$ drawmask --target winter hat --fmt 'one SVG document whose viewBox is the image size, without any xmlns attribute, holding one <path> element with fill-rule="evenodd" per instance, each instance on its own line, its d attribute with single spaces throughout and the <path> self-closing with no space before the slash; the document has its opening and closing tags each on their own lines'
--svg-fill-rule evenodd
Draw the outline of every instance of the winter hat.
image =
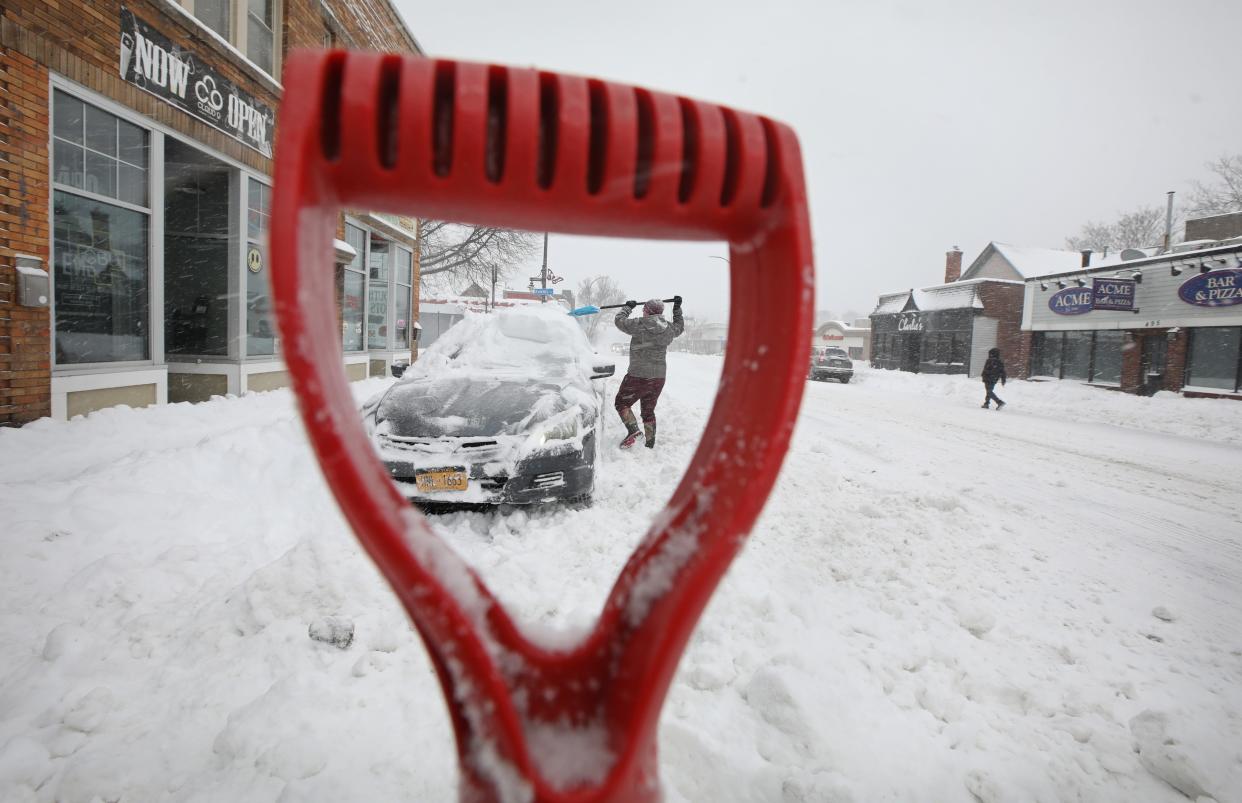
<svg viewBox="0 0 1242 803">
<path fill-rule="evenodd" d="M 643 308 L 644 316 L 660 315 L 663 313 L 664 307 L 663 303 L 657 299 L 650 299 L 644 303 Z"/>
</svg>

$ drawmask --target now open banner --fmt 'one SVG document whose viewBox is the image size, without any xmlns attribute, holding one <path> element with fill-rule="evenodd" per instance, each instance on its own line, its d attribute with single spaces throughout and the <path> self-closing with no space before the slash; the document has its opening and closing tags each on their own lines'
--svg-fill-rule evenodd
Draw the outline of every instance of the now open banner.
<svg viewBox="0 0 1242 803">
<path fill-rule="evenodd" d="M 213 69 L 194 54 L 178 45 L 122 5 L 120 12 L 120 40 L 119 69 L 123 79 L 233 137 L 267 157 L 272 157 L 275 117 L 273 110 Z"/>
</svg>

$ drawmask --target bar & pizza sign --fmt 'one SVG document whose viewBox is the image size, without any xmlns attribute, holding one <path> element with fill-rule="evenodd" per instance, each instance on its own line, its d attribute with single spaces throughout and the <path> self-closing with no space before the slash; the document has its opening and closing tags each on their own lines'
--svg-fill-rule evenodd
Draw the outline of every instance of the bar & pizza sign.
<svg viewBox="0 0 1242 803">
<path fill-rule="evenodd" d="M 1216 270 L 1191 277 L 1181 285 L 1178 292 L 1179 296 L 1184 302 L 1198 306 L 1213 307 L 1229 306 L 1242 304 L 1242 269 L 1231 269 L 1227 270 Z"/>
</svg>

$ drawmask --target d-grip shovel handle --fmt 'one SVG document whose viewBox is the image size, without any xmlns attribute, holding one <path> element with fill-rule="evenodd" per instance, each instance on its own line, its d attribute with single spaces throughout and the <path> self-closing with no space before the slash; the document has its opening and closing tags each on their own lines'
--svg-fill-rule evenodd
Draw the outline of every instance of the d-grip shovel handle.
<svg viewBox="0 0 1242 803">
<path fill-rule="evenodd" d="M 285 69 L 271 233 L 274 300 L 292 382 L 314 452 L 349 523 L 398 596 L 427 646 L 447 700 L 457 739 L 463 800 L 652 801 L 660 799 L 655 737 L 658 715 L 680 656 L 704 606 L 758 516 L 780 468 L 801 398 L 812 325 L 813 264 L 799 149 L 794 133 L 782 124 L 727 108 L 618 84 L 527 69 L 380 54 L 333 51 L 291 53 Z M 612 236 L 729 241 L 731 274 L 730 344 L 713 413 L 684 478 L 619 575 L 592 632 L 570 649 L 544 647 L 526 638 L 483 582 L 400 495 L 366 438 L 343 368 L 335 297 L 332 240 L 343 208 L 371 209 L 505 227 Z M 586 756 L 578 766 L 564 767 L 566 755 Z"/>
</svg>

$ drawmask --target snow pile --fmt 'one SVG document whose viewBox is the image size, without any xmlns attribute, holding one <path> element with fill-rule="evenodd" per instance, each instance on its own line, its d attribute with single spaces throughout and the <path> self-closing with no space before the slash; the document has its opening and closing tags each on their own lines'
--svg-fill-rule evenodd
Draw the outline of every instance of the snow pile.
<svg viewBox="0 0 1242 803">
<path fill-rule="evenodd" d="M 1242 404 L 1230 399 L 1191 398 L 1163 391 L 1149 397 L 1140 397 L 1068 380 L 1029 381 L 1011 380 L 1003 387 L 997 386 L 996 393 L 1008 403 L 1001 415 L 1020 415 L 1043 419 L 1047 426 L 1088 422 L 1182 436 L 1222 444 L 1242 445 Z M 916 374 L 893 370 L 872 369 L 865 362 L 855 361 L 854 383 L 868 383 L 867 391 L 929 398 L 960 404 L 960 416 L 973 416 L 983 400 L 982 380 L 958 375 Z"/>
<path fill-rule="evenodd" d="M 544 305 L 501 310 L 493 314 L 469 314 L 452 327 L 423 352 L 404 376 L 413 378 L 435 374 L 446 369 L 457 371 L 495 371 L 499 369 L 568 373 L 588 373 L 595 357 L 580 327 L 559 305 L 549 309 Z"/>
<path fill-rule="evenodd" d="M 1009 383 L 1004 412 L 980 411 L 978 381 L 871 371 L 859 366 L 855 384 L 810 383 L 785 470 L 752 538 L 709 606 L 674 680 L 659 728 L 661 768 L 668 801 L 943 801 L 1076 800 L 1242 802 L 1242 526 L 1242 450 L 1233 445 L 1242 405 L 1187 399 L 1143 399 L 1060 383 Z M 67 423 L 45 422 L 0 435 L 0 800 L 136 800 L 452 800 L 456 793 L 455 749 L 438 684 L 419 639 L 338 514 L 305 443 L 288 391 L 190 405 L 105 412 Z M 592 622 L 624 561 L 673 490 L 698 442 L 720 370 L 720 359 L 672 353 L 657 450 L 606 451 L 593 508 L 441 515 L 434 526 L 486 579 L 527 630 L 567 644 Z M 589 729 L 568 749 L 558 731 L 530 733 L 565 777 L 607 761 L 608 745 Z M 354 638 L 344 647 L 307 637 L 344 633 L 349 622 Z M 377 379 L 354 389 L 360 401 L 386 385 Z M 609 416 L 606 442 L 620 440 L 620 425 Z"/>
</svg>

